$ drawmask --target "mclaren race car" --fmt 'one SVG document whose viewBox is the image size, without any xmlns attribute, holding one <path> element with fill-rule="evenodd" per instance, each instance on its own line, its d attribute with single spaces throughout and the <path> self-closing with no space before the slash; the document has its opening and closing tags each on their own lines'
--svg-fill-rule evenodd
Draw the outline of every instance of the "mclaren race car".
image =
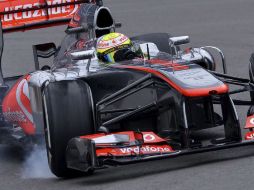
<svg viewBox="0 0 254 190">
<path fill-rule="evenodd" d="M 250 79 L 238 78 L 227 74 L 224 55 L 218 48 L 209 46 L 183 49 L 182 45 L 189 44 L 189 36 L 174 37 L 166 33 L 154 33 L 130 37 L 132 42 L 136 44 L 141 52 L 141 57 L 124 60 L 120 60 L 113 64 L 107 64 L 100 60 L 96 51 L 97 38 L 115 31 L 122 25 L 116 22 L 112 16 L 109 8 L 103 6 L 102 1 L 57 1 L 53 0 L 45 1 L 14 1 L 4 0 L 0 2 L 1 28 L 1 56 L 3 48 L 3 33 L 58 25 L 68 23 L 65 37 L 58 48 L 52 43 L 38 44 L 33 46 L 35 65 L 35 71 L 21 77 L 3 78 L 3 74 L 0 75 L 1 83 L 0 90 L 1 110 L 0 143 L 15 142 L 22 144 L 29 142 L 35 142 L 41 136 L 45 137 L 49 165 L 53 173 L 59 177 L 67 177 L 84 172 L 88 172 L 107 167 L 168 158 L 184 155 L 254 144 L 254 112 L 251 106 L 254 100 L 253 87 L 254 55 L 251 59 L 250 66 Z M 235 105 L 245 105 L 250 106 L 247 116 L 245 130 L 245 135 L 241 135 L 242 128 L 237 115 Z M 250 100 L 243 101 L 232 99 L 230 95 L 250 91 Z M 223 73 L 216 72 L 216 67 L 214 51 L 217 52 L 222 61 Z M 48 58 L 54 55 L 54 62 L 41 68 L 38 58 Z M 232 90 L 231 84 L 239 87 Z"/>
</svg>

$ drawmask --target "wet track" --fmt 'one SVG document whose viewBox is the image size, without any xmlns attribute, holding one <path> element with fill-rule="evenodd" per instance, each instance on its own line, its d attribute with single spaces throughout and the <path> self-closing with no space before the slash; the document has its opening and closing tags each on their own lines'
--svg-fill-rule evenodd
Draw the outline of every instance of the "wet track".
<svg viewBox="0 0 254 190">
<path fill-rule="evenodd" d="M 98 171 L 92 176 L 85 176 L 81 178 L 66 180 L 57 179 L 49 173 L 44 152 L 35 155 L 27 156 L 18 149 L 7 146 L 0 146 L 0 189 L 31 189 L 50 189 L 54 190 L 63 189 L 120 189 L 124 190 L 131 189 L 175 189 L 180 190 L 205 189 L 253 189 L 254 147 L 247 147 L 188 156 L 173 159 L 139 164 Z M 137 34 L 153 32 L 167 32 L 176 35 L 190 35 L 192 46 L 214 45 L 222 49 L 226 55 L 229 73 L 237 76 L 248 77 L 248 66 L 250 54 L 254 51 L 254 14 L 253 10 L 254 4 L 253 0 L 140 0 L 105 0 L 105 4 L 111 8 L 116 20 L 122 22 L 124 26 L 118 30 L 130 36 Z M 10 34 L 6 35 L 6 48 L 4 52 L 4 67 L 5 75 L 19 74 L 33 70 L 31 44 L 53 41 L 59 43 L 63 35 L 63 26 L 53 29 L 24 33 Z M 240 119 L 245 117 L 247 107 L 238 109 Z M 244 94 L 241 98 L 247 98 L 249 94 Z M 240 123 L 244 123 L 243 118 Z"/>
</svg>

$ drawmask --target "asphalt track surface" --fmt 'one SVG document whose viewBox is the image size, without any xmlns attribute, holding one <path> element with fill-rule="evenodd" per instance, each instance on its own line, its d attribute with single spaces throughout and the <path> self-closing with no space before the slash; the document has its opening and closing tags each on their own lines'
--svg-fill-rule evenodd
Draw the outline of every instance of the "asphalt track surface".
<svg viewBox="0 0 254 190">
<path fill-rule="evenodd" d="M 200 189 L 204 190 L 213 189 L 253 189 L 254 151 L 253 147 L 238 148 L 234 149 L 181 157 L 173 159 L 139 164 L 98 171 L 92 176 L 85 176 L 80 178 L 65 180 L 55 178 L 48 170 L 44 152 L 34 157 L 29 157 L 19 150 L 8 146 L 0 146 L 0 189 L 5 190 L 9 189 L 30 190 L 34 189 L 38 190 L 79 189 L 106 189 L 124 190 L 135 189 L 164 189 L 189 190 Z M 154 0 L 105 0 L 105 4 L 111 8 L 116 20 L 122 22 L 124 26 L 118 30 L 130 36 L 152 32 L 167 32 L 176 35 L 190 35 L 192 46 L 214 45 L 222 49 L 226 55 L 229 73 L 237 76 L 248 77 L 248 66 L 250 54 L 254 51 L 254 15 L 253 10 L 254 0 Z M 5 76 L 22 73 L 33 70 L 31 44 L 54 41 L 58 44 L 64 34 L 62 26 L 54 29 L 32 31 L 25 34 L 21 33 L 6 35 L 6 48 L 4 52 L 4 70 Z M 245 117 L 247 107 L 238 109 L 240 119 Z M 249 98 L 247 93 L 237 98 Z M 241 119 L 241 124 L 244 125 L 244 119 Z"/>
</svg>

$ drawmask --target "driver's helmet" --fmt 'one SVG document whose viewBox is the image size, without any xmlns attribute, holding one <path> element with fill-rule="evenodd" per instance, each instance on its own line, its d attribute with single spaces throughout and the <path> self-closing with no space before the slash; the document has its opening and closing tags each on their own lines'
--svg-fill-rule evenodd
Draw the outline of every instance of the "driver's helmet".
<svg viewBox="0 0 254 190">
<path fill-rule="evenodd" d="M 133 46 L 133 44 L 129 38 L 123 34 L 113 32 L 115 33 L 110 33 L 103 36 L 98 39 L 97 44 L 97 53 L 98 57 L 101 61 L 109 63 L 113 63 L 121 61 L 133 59 L 137 56 Z"/>
</svg>

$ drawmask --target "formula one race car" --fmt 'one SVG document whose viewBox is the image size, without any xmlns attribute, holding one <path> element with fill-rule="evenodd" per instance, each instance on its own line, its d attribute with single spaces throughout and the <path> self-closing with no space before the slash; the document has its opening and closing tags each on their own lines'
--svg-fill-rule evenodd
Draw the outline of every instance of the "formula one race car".
<svg viewBox="0 0 254 190">
<path fill-rule="evenodd" d="M 30 1 L 32 6 L 16 2 L 18 8 L 10 7 L 9 0 L 5 0 L 0 2 L 6 8 L 0 12 L 2 21 L 1 28 L 1 36 L 6 32 L 38 28 L 66 23 L 72 15 L 74 15 L 66 30 L 67 34 L 59 48 L 52 43 L 33 45 L 36 71 L 19 78 L 3 78 L 1 73 L 0 97 L 1 101 L 1 117 L 0 142 L 17 142 L 21 144 L 25 142 L 36 141 L 37 137 L 45 135 L 49 165 L 53 173 L 59 177 L 68 177 L 80 172 L 89 172 L 109 166 L 116 166 L 203 152 L 254 144 L 254 112 L 252 106 L 254 100 L 253 87 L 254 56 L 252 56 L 250 66 L 250 80 L 227 75 L 224 55 L 218 48 L 209 46 L 182 50 L 181 45 L 189 43 L 189 36 L 173 37 L 166 33 L 156 33 L 130 37 L 131 41 L 137 45 L 142 53 L 142 57 L 125 60 L 120 60 L 113 64 L 102 63 L 96 52 L 97 39 L 104 35 L 115 31 L 121 24 L 115 22 L 109 9 L 103 6 L 101 1 L 90 1 L 80 5 L 81 1 L 65 1 L 61 3 L 54 1 Z M 236 112 L 235 105 L 250 105 L 245 128 L 248 130 L 243 141 L 239 120 Z M 210 49 L 216 50 L 222 59 L 224 74 L 216 72 L 216 65 Z M 232 99 L 229 95 L 249 91 L 251 98 L 250 102 Z M 38 57 L 47 58 L 54 55 L 54 65 L 40 67 Z M 243 87 L 235 90 L 229 90 L 229 85 L 235 85 Z M 3 48 L 3 40 L 1 40 L 1 53 Z M 36 13 L 41 17 L 32 17 Z M 7 85 L 16 81 L 13 86 Z"/>
</svg>

